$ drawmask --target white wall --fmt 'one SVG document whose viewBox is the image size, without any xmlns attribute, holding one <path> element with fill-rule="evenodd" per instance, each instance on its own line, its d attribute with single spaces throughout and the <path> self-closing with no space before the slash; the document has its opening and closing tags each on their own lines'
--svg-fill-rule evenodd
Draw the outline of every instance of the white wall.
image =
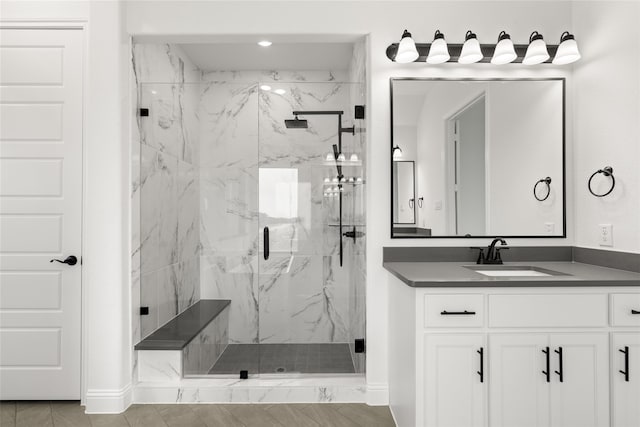
<svg viewBox="0 0 640 427">
<path fill-rule="evenodd" d="M 640 2 L 602 2 L 578 2 L 573 7 L 573 20 L 576 37 L 580 36 L 580 47 L 583 58 L 575 65 L 574 94 L 574 115 L 575 155 L 573 159 L 575 171 L 575 222 L 576 244 L 580 246 L 640 253 Z M 614 191 L 604 198 L 596 198 L 588 192 L 587 181 L 592 173 L 606 166 L 613 167 L 616 184 Z M 599 233 L 598 224 L 613 224 L 613 248 L 599 246 Z M 596 191 L 606 192 L 608 182 L 601 176 L 594 180 Z"/>
</svg>

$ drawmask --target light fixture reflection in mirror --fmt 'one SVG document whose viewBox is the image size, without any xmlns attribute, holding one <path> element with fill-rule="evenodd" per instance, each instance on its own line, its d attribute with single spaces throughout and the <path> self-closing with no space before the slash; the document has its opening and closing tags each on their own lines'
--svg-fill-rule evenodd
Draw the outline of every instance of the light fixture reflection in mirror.
<svg viewBox="0 0 640 427">
<path fill-rule="evenodd" d="M 402 150 L 397 144 L 394 148 L 393 146 L 393 155 L 392 153 L 393 160 L 400 160 L 402 157 Z"/>
</svg>

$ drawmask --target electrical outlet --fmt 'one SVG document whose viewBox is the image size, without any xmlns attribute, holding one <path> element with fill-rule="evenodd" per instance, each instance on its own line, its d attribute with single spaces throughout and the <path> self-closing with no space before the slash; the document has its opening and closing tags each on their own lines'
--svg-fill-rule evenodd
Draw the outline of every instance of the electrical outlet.
<svg viewBox="0 0 640 427">
<path fill-rule="evenodd" d="M 612 225 L 610 224 L 599 224 L 599 242 L 600 246 L 613 246 Z"/>
<path fill-rule="evenodd" d="M 555 230 L 555 223 L 551 222 L 545 222 L 544 225 L 545 234 L 549 235 L 553 235 Z"/>
</svg>

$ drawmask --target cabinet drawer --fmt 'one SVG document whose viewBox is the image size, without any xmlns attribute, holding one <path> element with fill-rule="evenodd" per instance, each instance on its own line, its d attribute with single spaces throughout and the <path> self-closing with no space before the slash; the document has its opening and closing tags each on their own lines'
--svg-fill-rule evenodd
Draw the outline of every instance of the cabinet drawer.
<svg viewBox="0 0 640 427">
<path fill-rule="evenodd" d="M 523 294 L 521 295 L 489 295 L 489 327 L 602 327 L 607 326 L 607 294 Z"/>
<path fill-rule="evenodd" d="M 484 323 L 484 316 L 483 295 L 479 294 L 461 294 L 459 295 L 426 295 L 424 301 L 424 326 L 428 328 L 431 327 L 482 327 Z"/>
<path fill-rule="evenodd" d="M 612 326 L 640 326 L 640 294 L 611 294 L 611 322 Z"/>
</svg>

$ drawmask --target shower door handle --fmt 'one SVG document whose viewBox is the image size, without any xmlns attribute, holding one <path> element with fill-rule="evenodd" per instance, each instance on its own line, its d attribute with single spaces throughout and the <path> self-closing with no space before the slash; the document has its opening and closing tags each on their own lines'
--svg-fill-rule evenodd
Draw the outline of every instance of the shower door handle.
<svg viewBox="0 0 640 427">
<path fill-rule="evenodd" d="M 264 252 L 264 258 L 266 261 L 269 257 L 269 228 L 265 226 L 263 230 L 263 238 Z"/>
</svg>

